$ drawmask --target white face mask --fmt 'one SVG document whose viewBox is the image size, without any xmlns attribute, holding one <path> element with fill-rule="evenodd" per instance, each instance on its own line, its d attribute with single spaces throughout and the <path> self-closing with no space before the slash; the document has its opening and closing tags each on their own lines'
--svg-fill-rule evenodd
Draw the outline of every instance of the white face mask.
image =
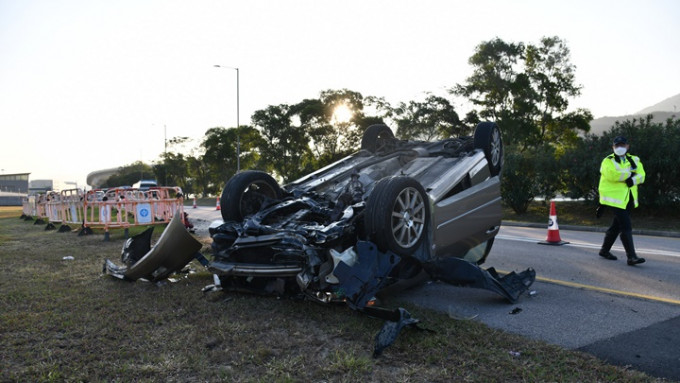
<svg viewBox="0 0 680 383">
<path fill-rule="evenodd" d="M 619 156 L 622 156 L 626 154 L 627 150 L 627 148 L 625 147 L 617 147 L 615 148 L 614 149 L 614 153 Z"/>
</svg>

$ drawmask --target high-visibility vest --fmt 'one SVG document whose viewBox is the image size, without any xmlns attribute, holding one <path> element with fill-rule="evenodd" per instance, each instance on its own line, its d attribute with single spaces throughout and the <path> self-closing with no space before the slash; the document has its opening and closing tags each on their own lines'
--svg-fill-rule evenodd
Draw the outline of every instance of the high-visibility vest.
<svg viewBox="0 0 680 383">
<path fill-rule="evenodd" d="M 599 185 L 600 204 L 625 209 L 631 197 L 634 199 L 634 207 L 638 207 L 638 185 L 643 183 L 645 179 L 645 171 L 639 157 L 627 154 L 621 158 L 613 153 L 603 159 L 600 169 L 601 175 Z M 635 175 L 632 178 L 634 185 L 628 188 L 626 181 L 634 171 Z"/>
</svg>

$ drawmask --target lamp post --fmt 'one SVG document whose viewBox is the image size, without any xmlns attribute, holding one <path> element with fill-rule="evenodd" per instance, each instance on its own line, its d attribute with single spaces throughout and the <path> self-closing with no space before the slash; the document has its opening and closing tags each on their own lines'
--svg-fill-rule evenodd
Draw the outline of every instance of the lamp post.
<svg viewBox="0 0 680 383">
<path fill-rule="evenodd" d="M 215 64 L 214 67 L 221 68 L 232 69 L 236 71 L 236 90 L 237 94 L 236 101 L 237 110 L 236 117 L 237 122 L 236 126 L 237 144 L 237 173 L 240 172 L 240 136 L 239 131 L 240 127 L 239 122 L 239 81 L 239 68 Z"/>
</svg>

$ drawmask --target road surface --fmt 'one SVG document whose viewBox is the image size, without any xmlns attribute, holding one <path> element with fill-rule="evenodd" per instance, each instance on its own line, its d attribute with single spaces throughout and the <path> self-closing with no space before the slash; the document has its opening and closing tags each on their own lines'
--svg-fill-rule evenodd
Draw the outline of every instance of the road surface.
<svg viewBox="0 0 680 383">
<path fill-rule="evenodd" d="M 537 279 L 528 294 L 523 295 L 516 304 L 508 304 L 500 296 L 485 290 L 455 287 L 439 282 L 432 282 L 401 293 L 395 297 L 425 307 L 449 313 L 452 318 L 477 320 L 491 327 L 571 349 L 588 352 L 612 364 L 627 365 L 651 375 L 680 381 L 680 279 L 680 238 L 636 235 L 634 239 L 639 256 L 646 258 L 648 262 L 637 266 L 627 266 L 620 241 L 611 250 L 619 257 L 618 261 L 605 260 L 597 255 L 603 237 L 603 233 L 571 230 L 559 230 L 561 239 L 570 243 L 560 246 L 540 245 L 546 238 L 548 230 L 513 226 L 503 226 L 484 267 L 494 267 L 501 272 L 518 271 L 531 267 L 537 271 Z M 191 220 L 201 220 L 199 234 L 206 234 L 208 223 L 220 218 L 220 212 L 212 208 L 200 207 L 196 209 L 186 207 Z"/>
</svg>

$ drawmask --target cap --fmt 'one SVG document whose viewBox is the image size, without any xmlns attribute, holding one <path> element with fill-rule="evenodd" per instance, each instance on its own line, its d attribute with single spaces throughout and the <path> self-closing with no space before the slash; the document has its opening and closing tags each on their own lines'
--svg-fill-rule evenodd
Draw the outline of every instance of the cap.
<svg viewBox="0 0 680 383">
<path fill-rule="evenodd" d="M 623 136 L 616 136 L 613 141 L 613 145 L 622 144 L 626 144 L 628 143 L 626 138 Z"/>
</svg>

